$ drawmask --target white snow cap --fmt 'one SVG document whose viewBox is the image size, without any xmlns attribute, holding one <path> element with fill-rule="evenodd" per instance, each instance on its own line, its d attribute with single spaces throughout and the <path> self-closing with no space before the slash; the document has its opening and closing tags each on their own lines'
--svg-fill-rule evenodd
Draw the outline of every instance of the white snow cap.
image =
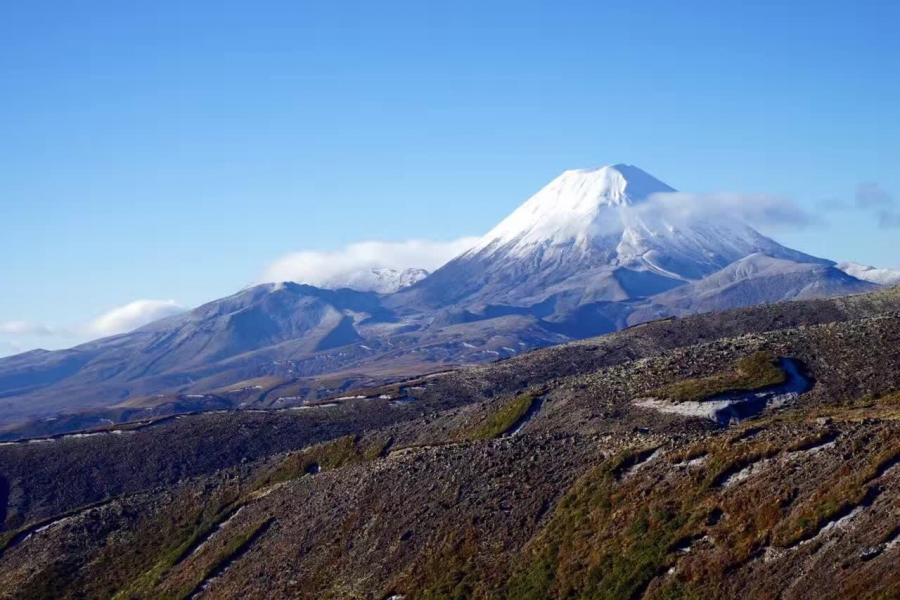
<svg viewBox="0 0 900 600">
<path fill-rule="evenodd" d="M 493 244 L 502 245 L 517 239 L 517 246 L 529 246 L 538 243 L 562 243 L 588 236 L 594 232 L 597 218 L 604 208 L 630 207 L 657 193 L 675 192 L 676 190 L 633 165 L 618 164 L 592 169 L 568 170 L 560 175 L 522 205 L 480 240 L 471 251 L 477 252 Z"/>
</svg>

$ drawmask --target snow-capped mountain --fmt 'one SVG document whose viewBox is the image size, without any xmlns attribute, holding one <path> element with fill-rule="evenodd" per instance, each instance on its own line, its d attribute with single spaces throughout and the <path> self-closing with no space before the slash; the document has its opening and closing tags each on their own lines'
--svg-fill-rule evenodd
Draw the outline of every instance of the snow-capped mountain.
<svg viewBox="0 0 900 600">
<path fill-rule="evenodd" d="M 838 264 L 837 268 L 846 273 L 858 279 L 880 285 L 884 285 L 888 286 L 900 284 L 900 270 L 894 270 L 863 265 L 851 262 L 846 262 Z"/>
<path fill-rule="evenodd" d="M 475 246 L 408 291 L 408 296 L 433 304 L 467 302 L 489 304 L 534 305 L 565 294 L 578 304 L 595 301 L 618 301 L 653 295 L 710 275 L 745 257 L 756 253 L 785 260 L 829 265 L 833 263 L 786 248 L 731 216 L 673 209 L 660 199 L 676 190 L 635 166 L 621 164 L 593 169 L 573 170 L 562 173 L 478 241 Z"/>
<path fill-rule="evenodd" d="M 393 293 L 412 285 L 428 276 L 429 272 L 424 269 L 412 268 L 401 270 L 386 268 L 371 268 L 348 273 L 339 274 L 324 281 L 319 287 L 334 290 L 344 288 L 365 292 L 373 292 L 383 294 Z"/>
</svg>

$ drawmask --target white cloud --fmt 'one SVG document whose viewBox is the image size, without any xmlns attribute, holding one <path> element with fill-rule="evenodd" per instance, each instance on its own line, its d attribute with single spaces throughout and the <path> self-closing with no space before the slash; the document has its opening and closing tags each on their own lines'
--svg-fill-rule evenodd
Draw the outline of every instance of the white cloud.
<svg viewBox="0 0 900 600">
<path fill-rule="evenodd" d="M 677 192 L 656 194 L 650 198 L 648 203 L 640 205 L 640 209 L 658 211 L 667 218 L 679 218 L 687 220 L 706 218 L 718 215 L 737 218 L 751 225 L 770 228 L 803 228 L 823 223 L 821 219 L 805 210 L 793 201 L 778 196 L 732 193 L 728 192 L 707 194 L 699 194 Z"/>
<path fill-rule="evenodd" d="M 825 211 L 832 212 L 857 210 L 872 217 L 881 229 L 889 229 L 900 228 L 900 211 L 893 195 L 874 182 L 865 182 L 858 185 L 855 197 L 855 203 L 837 200 L 831 200 L 820 203 L 820 208 Z"/>
<path fill-rule="evenodd" d="M 56 332 L 52 328 L 45 325 L 24 321 L 2 321 L 0 324 L 0 334 L 11 335 L 30 335 L 43 336 L 52 335 Z"/>
<path fill-rule="evenodd" d="M 474 245 L 478 238 L 466 237 L 449 241 L 410 240 L 399 242 L 365 241 L 351 244 L 345 248 L 333 251 L 299 251 L 281 257 L 266 268 L 257 283 L 290 281 L 312 285 L 321 285 L 329 279 L 369 268 L 391 268 L 400 270 L 413 267 L 433 271 Z"/>
<path fill-rule="evenodd" d="M 89 334 L 99 337 L 103 337 L 128 332 L 161 318 L 182 312 L 186 309 L 173 300 L 155 300 L 141 299 L 113 309 L 101 315 L 92 321 L 85 329 Z"/>
<path fill-rule="evenodd" d="M 87 323 L 66 327 L 57 327 L 49 325 L 18 320 L 0 321 L 0 355 L 13 354 L 38 347 L 61 348 L 92 339 L 128 332 L 158 319 L 181 312 L 186 309 L 173 300 L 153 300 L 143 299 L 109 310 Z"/>
</svg>

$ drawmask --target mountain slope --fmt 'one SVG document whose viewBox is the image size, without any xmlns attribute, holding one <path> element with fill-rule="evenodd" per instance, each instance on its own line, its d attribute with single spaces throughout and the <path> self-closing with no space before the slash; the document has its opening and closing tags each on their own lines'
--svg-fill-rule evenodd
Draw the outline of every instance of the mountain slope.
<svg viewBox="0 0 900 600">
<path fill-rule="evenodd" d="M 121 399 L 187 384 L 196 379 L 231 368 L 238 357 L 266 348 L 289 344 L 282 352 L 307 354 L 358 341 L 354 323 L 359 320 L 388 316 L 376 295 L 345 289 L 334 291 L 289 283 L 259 285 L 185 313 L 162 319 L 129 333 L 84 344 L 70 350 L 38 354 L 23 364 L 22 356 L 0 360 L 0 389 L 7 398 L 2 416 L 7 418 L 77 407 L 86 403 L 102 404 L 116 398 Z M 271 356 L 259 356 L 256 362 L 272 362 Z"/>
<path fill-rule="evenodd" d="M 653 297 L 651 308 L 639 310 L 629 320 L 634 323 L 664 316 L 693 314 L 727 309 L 732 307 L 833 296 L 874 290 L 877 286 L 857 279 L 832 266 L 815 263 L 803 263 L 775 258 L 762 254 L 752 254 L 701 280 Z"/>
<path fill-rule="evenodd" d="M 709 275 L 750 254 L 762 253 L 772 257 L 815 264 L 833 264 L 784 247 L 733 218 L 717 215 L 684 217 L 666 209 L 656 199 L 659 194 L 673 193 L 674 189 L 634 166 L 616 165 L 594 169 L 566 171 L 532 197 L 484 237 L 473 248 L 391 300 L 392 305 L 437 306 L 458 303 L 474 305 L 506 304 L 524 307 L 540 304 L 555 296 L 575 296 L 574 305 L 600 301 L 618 301 L 653 295 Z M 574 308 L 571 298 L 565 308 Z"/>
</svg>

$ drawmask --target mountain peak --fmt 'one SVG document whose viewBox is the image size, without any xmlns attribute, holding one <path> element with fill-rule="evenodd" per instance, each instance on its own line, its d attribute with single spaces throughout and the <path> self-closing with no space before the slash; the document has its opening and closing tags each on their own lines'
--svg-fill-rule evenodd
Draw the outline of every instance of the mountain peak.
<svg viewBox="0 0 900 600">
<path fill-rule="evenodd" d="M 491 246 L 498 247 L 514 241 L 520 246 L 531 246 L 543 243 L 558 244 L 589 237 L 597 231 L 597 225 L 602 213 L 611 208 L 623 207 L 638 203 L 657 193 L 675 192 L 673 188 L 633 165 L 618 164 L 586 169 L 567 170 L 529 199 L 483 238 L 473 249 L 475 253 Z"/>
</svg>

